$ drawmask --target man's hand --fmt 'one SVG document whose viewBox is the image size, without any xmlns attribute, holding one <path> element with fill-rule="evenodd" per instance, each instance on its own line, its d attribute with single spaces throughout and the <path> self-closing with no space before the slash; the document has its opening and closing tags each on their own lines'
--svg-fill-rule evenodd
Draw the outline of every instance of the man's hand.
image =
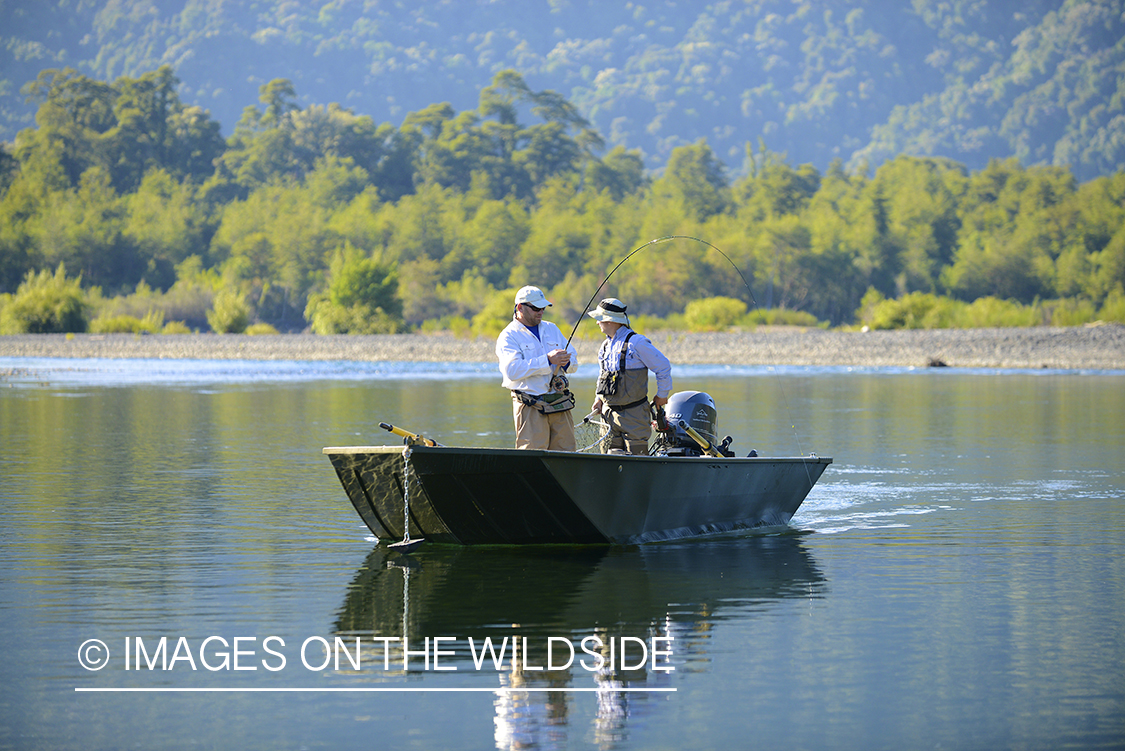
<svg viewBox="0 0 1125 751">
<path fill-rule="evenodd" d="M 548 362 L 555 366 L 567 366 L 570 362 L 570 353 L 564 349 L 556 349 L 548 353 Z"/>
<path fill-rule="evenodd" d="M 655 407 L 660 407 L 666 405 L 669 401 L 667 397 L 654 396 L 652 403 Z"/>
<path fill-rule="evenodd" d="M 591 407 L 591 412 L 601 414 L 601 410 L 603 405 L 602 397 L 598 396 L 593 403 Z"/>
</svg>

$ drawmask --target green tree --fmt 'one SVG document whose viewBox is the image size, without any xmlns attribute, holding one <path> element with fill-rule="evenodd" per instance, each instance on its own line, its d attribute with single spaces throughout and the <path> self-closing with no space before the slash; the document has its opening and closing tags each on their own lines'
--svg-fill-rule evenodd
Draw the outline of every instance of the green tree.
<svg viewBox="0 0 1125 751">
<path fill-rule="evenodd" d="M 37 129 L 22 130 L 16 141 L 15 154 L 22 164 L 55 163 L 67 187 L 77 186 L 86 171 L 95 166 L 106 171 L 114 188 L 121 194 L 135 189 L 150 169 L 165 169 L 177 179 L 201 180 L 213 171 L 213 163 L 224 149 L 218 126 L 199 108 L 184 108 L 175 91 L 178 81 L 168 65 L 137 78 L 123 77 L 111 84 L 87 78 L 71 68 L 45 70 L 23 90 L 31 101 L 39 102 Z"/>
<path fill-rule="evenodd" d="M 725 173 L 725 166 L 715 156 L 705 141 L 701 140 L 692 145 L 679 147 L 673 150 L 664 176 L 655 182 L 654 191 L 668 193 L 678 205 L 681 215 L 696 221 L 702 221 L 727 209 L 731 200 L 729 187 Z"/>
<path fill-rule="evenodd" d="M 1075 190 L 1073 176 L 1058 168 L 1035 167 L 1025 170 L 1014 159 L 1002 162 L 994 160 L 989 167 L 971 178 L 962 211 L 962 230 L 959 236 L 959 246 L 953 263 L 943 271 L 942 281 L 959 299 L 968 300 L 989 295 L 1028 303 L 1038 297 L 1053 297 L 1055 293 L 1055 260 L 1062 251 L 1066 227 L 1073 225 L 1074 219 L 1069 198 Z"/>
<path fill-rule="evenodd" d="M 38 215 L 47 198 L 47 181 L 38 180 L 30 170 L 21 170 L 15 176 L 10 186 L 0 199 L 0 292 L 14 291 L 28 270 L 41 266 L 39 249 L 35 237 Z"/>
<path fill-rule="evenodd" d="M 549 122 L 531 126 L 524 131 L 526 142 L 523 148 L 512 155 L 512 163 L 526 172 L 532 184 L 540 186 L 555 176 L 564 176 L 577 173 L 583 156 L 581 148 L 575 140 L 567 135 L 564 125 L 558 122 Z"/>
<path fill-rule="evenodd" d="M 121 191 L 126 191 L 140 184 L 145 173 L 151 169 L 166 167 L 170 157 L 169 126 L 173 105 L 179 103 L 175 88 L 178 82 L 170 66 L 162 66 L 159 70 L 142 75 L 139 79 L 121 78 L 115 83 L 114 126 L 106 135 L 107 158 L 115 186 Z"/>
<path fill-rule="evenodd" d="M 57 164 L 65 183 L 54 188 L 77 186 L 83 174 L 93 166 L 108 167 L 104 136 L 115 126 L 114 106 L 117 95 L 109 84 L 89 78 L 70 68 L 42 70 L 36 79 L 25 86 L 22 93 L 31 101 L 39 103 L 36 119 L 37 129 L 24 129 L 18 134 L 15 144 L 15 155 L 22 165 L 44 160 Z"/>
<path fill-rule="evenodd" d="M 578 113 L 577 108 L 556 92 L 531 90 L 515 70 L 502 70 L 495 74 L 492 83 L 481 91 L 477 110 L 456 114 L 449 104 L 433 105 L 406 118 L 402 129 L 418 134 L 418 173 L 420 181 L 466 192 L 470 190 L 475 174 L 484 172 L 495 200 L 511 195 L 529 201 L 541 187 L 553 179 L 579 175 L 594 151 L 603 147 L 601 138 Z M 521 108 L 543 121 L 527 125 L 520 121 Z"/>
<path fill-rule="evenodd" d="M 873 200 L 878 202 L 877 215 L 881 218 L 889 252 L 897 256 L 878 259 L 876 264 L 895 278 L 899 292 L 918 291 L 937 292 L 942 269 L 952 263 L 956 252 L 961 222 L 958 209 L 968 181 L 963 167 L 947 160 L 918 158 L 901 156 L 880 166 L 871 184 Z M 891 292 L 890 288 L 879 280 L 871 279 L 881 290 Z"/>
<path fill-rule="evenodd" d="M 264 186 L 253 191 L 244 200 L 231 202 L 224 207 L 220 223 L 211 243 L 210 256 L 221 264 L 231 283 L 253 282 L 259 297 L 266 293 L 265 284 L 270 284 L 269 300 L 260 300 L 259 307 L 268 304 L 272 321 L 283 325 L 294 315 L 299 318 L 310 289 L 321 282 L 331 251 L 342 242 L 330 225 L 332 210 L 317 204 L 310 189 L 302 185 L 288 182 Z"/>
<path fill-rule="evenodd" d="M 615 200 L 621 201 L 626 195 L 635 193 L 650 184 L 644 169 L 644 161 L 638 150 L 627 151 L 623 146 L 618 146 L 613 149 L 601 160 L 591 160 L 587 166 L 586 179 L 588 188 L 595 192 L 606 190 Z"/>
<path fill-rule="evenodd" d="M 346 247 L 335 254 L 329 272 L 330 283 L 326 292 L 310 296 L 306 316 L 314 332 L 320 334 L 348 333 L 353 334 L 394 333 L 402 328 L 402 304 L 397 295 L 398 282 L 394 270 L 384 266 L 355 248 Z"/>
<path fill-rule="evenodd" d="M 146 267 L 135 248 L 124 236 L 126 205 L 112 186 L 108 173 L 102 167 L 92 167 L 83 175 L 78 188 L 50 193 L 35 220 L 32 232 L 40 254 L 46 264 L 52 266 L 62 263 L 79 270 L 86 281 L 109 290 L 132 289 L 142 277 Z"/>
<path fill-rule="evenodd" d="M 1058 293 L 1069 296 L 1080 295 L 1094 301 L 1102 302 L 1114 288 L 1125 285 L 1125 171 L 1113 175 L 1096 179 L 1080 186 L 1072 199 L 1077 211 L 1075 229 L 1068 234 L 1065 246 L 1056 263 Z"/>
<path fill-rule="evenodd" d="M 517 288 L 496 290 L 485 303 L 482 309 L 471 320 L 471 333 L 475 336 L 496 340 L 500 333 L 512 320 L 514 312 L 513 302 Z"/>
<path fill-rule="evenodd" d="M 248 106 L 239 122 L 221 161 L 223 174 L 246 191 L 285 179 L 303 180 L 327 163 L 349 165 L 360 179 L 353 189 L 356 195 L 369 185 L 374 185 L 383 197 L 393 200 L 413 191 L 413 163 L 416 140 L 388 124 L 378 125 L 368 116 L 361 116 L 335 103 L 326 106 L 312 105 L 302 111 L 295 103 L 296 93 L 291 81 L 276 79 L 260 87 L 260 108 Z"/>
<path fill-rule="evenodd" d="M 482 310 L 496 291 L 494 287 L 488 283 L 486 279 L 474 270 L 466 270 L 460 279 L 437 285 L 437 298 L 441 300 L 446 309 L 443 313 L 470 319 Z"/>
<path fill-rule="evenodd" d="M 806 299 L 807 308 L 818 317 L 837 324 L 849 320 L 860 301 L 862 290 L 871 285 L 888 294 L 895 294 L 896 246 L 889 235 L 882 198 L 862 175 L 848 175 L 836 161 L 821 180 L 820 187 L 801 215 L 810 235 L 809 255 L 801 262 L 811 281 Z M 759 211 L 752 206 L 739 215 L 742 222 L 752 228 L 757 226 L 752 219 Z M 768 263 L 763 256 L 759 263 Z"/>
<path fill-rule="evenodd" d="M 124 196 L 125 219 L 122 231 L 122 240 L 136 248 L 140 261 L 145 263 L 144 279 L 152 285 L 165 291 L 175 282 L 174 266 L 192 255 L 204 256 L 214 227 L 196 201 L 190 183 L 177 183 L 167 171 L 159 169 L 147 173 L 136 192 Z"/>
<path fill-rule="evenodd" d="M 807 267 L 802 264 L 802 259 L 808 255 L 811 245 L 811 234 L 796 215 L 788 215 L 766 221 L 753 244 L 758 272 L 760 302 L 764 308 L 778 307 L 799 310 L 804 308 L 811 289 L 817 280 L 809 276 Z"/>
<path fill-rule="evenodd" d="M 19 164 L 15 157 L 9 152 L 9 144 L 0 144 L 0 198 L 5 194 L 19 173 Z"/>
<path fill-rule="evenodd" d="M 217 163 L 225 151 L 227 145 L 221 135 L 219 123 L 211 118 L 208 112 L 197 106 L 174 107 L 168 116 L 166 126 L 165 159 L 162 167 L 176 179 L 202 183 L 215 173 Z"/>
<path fill-rule="evenodd" d="M 769 151 L 761 141 L 756 156 L 747 144 L 747 158 L 750 168 L 748 175 L 734 186 L 734 192 L 744 211 L 759 220 L 774 216 L 799 213 L 819 190 L 821 176 L 812 164 L 804 164 L 795 170 L 786 163 L 784 154 L 779 154 Z M 841 170 L 837 163 L 836 169 Z"/>
<path fill-rule="evenodd" d="M 583 260 L 590 251 L 597 228 L 588 221 L 583 209 L 583 203 L 572 183 L 556 178 L 540 192 L 540 205 L 530 225 L 526 239 L 520 248 L 507 283 L 516 288 L 529 284 L 547 289 L 562 281 L 568 271 L 582 268 Z"/>
<path fill-rule="evenodd" d="M 381 240 L 383 257 L 389 262 L 409 262 L 424 256 L 440 263 L 455 246 L 454 229 L 460 226 L 463 213 L 457 191 L 431 183 L 421 186 L 417 193 L 403 197 L 396 205 L 383 205 L 379 219 L 384 230 Z"/>
</svg>

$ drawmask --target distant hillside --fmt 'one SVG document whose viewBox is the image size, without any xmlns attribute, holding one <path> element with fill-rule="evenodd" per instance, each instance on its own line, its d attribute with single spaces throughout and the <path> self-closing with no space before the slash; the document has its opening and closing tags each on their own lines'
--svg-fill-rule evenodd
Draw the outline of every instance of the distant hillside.
<svg viewBox="0 0 1125 751">
<path fill-rule="evenodd" d="M 45 68 L 70 66 L 99 79 L 134 76 L 170 63 L 181 81 L 181 100 L 209 109 L 229 135 L 244 108 L 256 104 L 260 85 L 278 77 L 292 80 L 301 106 L 334 102 L 397 126 L 408 113 L 447 100 L 458 112 L 477 107 L 477 95 L 500 69 L 515 68 L 535 90 L 554 89 L 574 103 L 608 143 L 642 149 L 649 169 L 662 169 L 674 148 L 703 138 L 735 174 L 744 171 L 746 149 L 760 142 L 796 163 L 810 162 L 823 170 L 837 157 L 853 169 L 865 161 L 873 167 L 898 153 L 949 157 L 979 170 L 993 157 L 1017 156 L 1026 164 L 1067 165 L 1081 181 L 1125 169 L 1125 4 L 1120 0 L 914 0 L 909 5 L 898 0 L 731 0 L 706 4 L 667 1 L 616 3 L 575 0 L 440 0 L 428 3 L 337 1 L 324 2 L 177 0 L 23 0 L 0 3 L 0 137 L 8 141 L 33 122 L 34 105 L 25 104 L 20 88 Z"/>
</svg>

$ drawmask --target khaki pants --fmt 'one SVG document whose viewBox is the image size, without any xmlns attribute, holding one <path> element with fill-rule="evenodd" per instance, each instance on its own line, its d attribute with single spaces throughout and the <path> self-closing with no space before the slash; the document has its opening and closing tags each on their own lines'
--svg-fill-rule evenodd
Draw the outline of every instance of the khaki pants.
<svg viewBox="0 0 1125 751">
<path fill-rule="evenodd" d="M 652 431 L 651 420 L 647 402 L 625 410 L 615 410 L 604 407 L 604 417 L 610 428 L 608 441 L 603 444 L 603 453 L 626 453 L 638 455 L 647 455 L 649 439 Z"/>
<path fill-rule="evenodd" d="M 532 406 L 523 404 L 513 397 L 513 411 L 516 435 L 515 448 L 520 449 L 536 449 L 566 451 L 577 451 L 571 410 L 544 415 Z"/>
</svg>

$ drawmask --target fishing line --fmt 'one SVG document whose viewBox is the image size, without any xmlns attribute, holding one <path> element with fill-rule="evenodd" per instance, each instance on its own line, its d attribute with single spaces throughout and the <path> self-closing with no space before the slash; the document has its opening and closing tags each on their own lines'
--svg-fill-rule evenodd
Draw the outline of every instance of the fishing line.
<svg viewBox="0 0 1125 751">
<path fill-rule="evenodd" d="M 641 251 L 648 247 L 679 239 L 691 240 L 700 243 L 713 249 L 725 258 L 739 275 L 750 296 L 755 308 L 758 307 L 755 297 L 749 284 L 739 268 L 727 254 L 709 242 L 696 237 L 681 235 L 671 235 L 648 241 L 630 252 L 615 265 L 595 291 L 579 316 L 567 341 L 568 347 L 590 306 L 613 275 L 625 262 Z"/>
<path fill-rule="evenodd" d="M 568 349 L 572 340 L 590 307 L 613 275 L 632 257 L 647 248 L 675 240 L 690 240 L 708 247 L 720 254 L 735 270 L 749 294 L 754 309 L 760 309 L 750 284 L 737 265 L 726 253 L 712 243 L 697 237 L 684 235 L 670 235 L 651 240 L 632 250 L 613 267 L 598 287 L 579 315 L 567 341 Z M 800 457 L 805 459 L 801 441 L 797 433 L 786 391 L 779 381 L 780 388 Z M 813 483 L 806 463 L 802 461 L 811 487 Z M 773 366 L 770 366 L 774 376 L 780 379 L 780 375 Z"/>
</svg>

